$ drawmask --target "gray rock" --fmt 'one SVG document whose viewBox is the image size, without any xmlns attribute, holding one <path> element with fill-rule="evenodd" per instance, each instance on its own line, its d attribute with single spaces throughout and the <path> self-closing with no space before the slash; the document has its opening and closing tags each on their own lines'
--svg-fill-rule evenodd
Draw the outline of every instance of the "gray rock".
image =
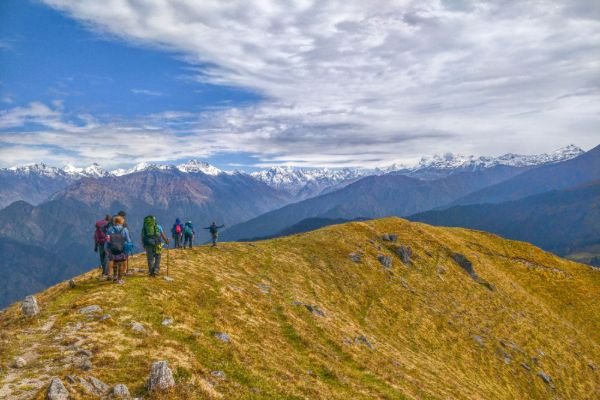
<svg viewBox="0 0 600 400">
<path fill-rule="evenodd" d="M 92 369 L 93 366 L 91 360 L 90 360 L 87 358 L 86 358 L 80 363 L 79 368 L 84 371 L 88 371 Z"/>
<path fill-rule="evenodd" d="M 366 345 L 369 349 L 373 350 L 374 348 L 374 347 L 368 339 L 363 335 L 359 335 L 359 336 L 355 338 L 355 342 L 361 344 Z"/>
<path fill-rule="evenodd" d="M 76 283 L 74 279 L 70 279 L 68 283 L 68 284 L 70 288 L 74 288 L 76 287 Z"/>
<path fill-rule="evenodd" d="M 140 323 L 136 322 L 132 322 L 130 326 L 133 331 L 140 332 L 145 332 L 145 330 L 144 326 Z"/>
<path fill-rule="evenodd" d="M 106 314 L 104 315 L 98 320 L 103 321 L 104 321 L 112 318 L 110 314 Z"/>
<path fill-rule="evenodd" d="M 24 316 L 31 317 L 37 315 L 40 311 L 37 301 L 36 297 L 31 295 L 32 296 L 27 296 L 24 300 L 21 305 L 21 309 Z"/>
<path fill-rule="evenodd" d="M 113 388 L 111 392 L 111 397 L 114 399 L 130 399 L 130 393 L 127 386 L 123 384 L 118 384 L 113 387 Z"/>
<path fill-rule="evenodd" d="M 403 263 L 407 265 L 411 263 L 411 258 L 413 253 L 411 248 L 407 246 L 400 246 L 396 248 L 396 252 L 400 258 Z"/>
<path fill-rule="evenodd" d="M 93 388 L 96 393 L 101 394 L 106 394 L 110 390 L 110 386 L 98 379 L 92 376 L 87 376 L 87 380 Z"/>
<path fill-rule="evenodd" d="M 483 337 L 482 337 L 478 335 L 475 335 L 471 338 L 473 338 L 473 340 L 477 342 L 480 346 L 484 346 L 485 343 Z"/>
<path fill-rule="evenodd" d="M 172 318 L 166 318 L 160 323 L 164 326 L 168 326 L 172 325 L 174 321 L 173 320 Z"/>
<path fill-rule="evenodd" d="M 20 357 L 16 357 L 13 362 L 12 364 L 13 368 L 22 368 L 26 366 L 27 365 L 27 361 L 24 358 Z"/>
<path fill-rule="evenodd" d="M 324 317 L 325 315 L 325 313 L 317 306 L 308 304 L 304 304 L 305 308 L 315 315 L 320 317 Z"/>
<path fill-rule="evenodd" d="M 382 240 L 385 241 L 390 241 L 390 238 L 388 234 L 383 234 L 381 237 Z"/>
<path fill-rule="evenodd" d="M 225 379 L 226 377 L 226 376 L 225 372 L 220 370 L 215 370 L 217 371 L 211 371 L 211 375 L 214 377 L 221 379 Z"/>
<path fill-rule="evenodd" d="M 97 305 L 91 305 L 82 308 L 78 311 L 82 314 L 90 315 L 91 314 L 101 313 L 102 311 L 101 307 Z"/>
<path fill-rule="evenodd" d="M 174 280 L 174 278 L 168 276 L 164 276 L 163 279 L 168 282 L 173 282 Z"/>
<path fill-rule="evenodd" d="M 47 400 L 69 400 L 69 393 L 64 385 L 61 380 L 57 377 L 53 377 L 50 383 L 47 394 Z"/>
<path fill-rule="evenodd" d="M 392 267 L 392 261 L 391 257 L 383 255 L 378 255 L 377 258 L 380 263 L 387 269 L 391 269 Z"/>
<path fill-rule="evenodd" d="M 66 379 L 70 384 L 74 384 L 78 381 L 76 381 L 76 376 L 72 375 L 68 375 L 66 378 Z"/>
<path fill-rule="evenodd" d="M 588 367 L 593 370 L 596 370 L 597 369 L 596 365 L 592 362 L 590 362 L 592 361 L 588 362 Z"/>
<path fill-rule="evenodd" d="M 77 351 L 76 355 L 79 356 L 88 357 L 88 358 L 93 356 L 93 353 L 89 350 L 85 349 L 81 349 Z"/>
<path fill-rule="evenodd" d="M 539 377 L 547 384 L 551 385 L 552 383 L 552 378 L 543 371 L 539 371 L 538 374 Z"/>
<path fill-rule="evenodd" d="M 150 375 L 148 381 L 148 387 L 149 391 L 162 390 L 167 390 L 170 388 L 175 386 L 175 383 L 172 372 L 169 367 L 167 361 L 157 361 L 152 364 Z"/>
<path fill-rule="evenodd" d="M 356 263 L 360 263 L 362 260 L 362 255 L 358 253 L 350 253 L 349 256 L 350 260 Z"/>
<path fill-rule="evenodd" d="M 521 363 L 521 365 L 525 370 L 530 371 L 531 369 L 531 368 L 528 364 L 524 363 Z"/>
<path fill-rule="evenodd" d="M 226 343 L 229 343 L 231 340 L 228 334 L 226 333 L 221 332 L 217 332 L 213 334 L 216 338 Z"/>
</svg>

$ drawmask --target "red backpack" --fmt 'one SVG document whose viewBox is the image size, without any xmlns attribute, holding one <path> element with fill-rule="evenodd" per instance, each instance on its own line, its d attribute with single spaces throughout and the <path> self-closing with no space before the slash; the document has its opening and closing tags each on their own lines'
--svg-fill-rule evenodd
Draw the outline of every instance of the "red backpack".
<svg viewBox="0 0 600 400">
<path fill-rule="evenodd" d="M 181 224 L 176 224 L 175 229 L 176 234 L 180 235 L 182 231 Z"/>
<path fill-rule="evenodd" d="M 98 244 L 102 244 L 106 243 L 107 239 L 106 233 L 105 230 L 105 226 L 108 222 L 104 220 L 100 220 L 96 222 L 95 227 L 95 231 L 94 238 L 96 243 Z"/>
</svg>

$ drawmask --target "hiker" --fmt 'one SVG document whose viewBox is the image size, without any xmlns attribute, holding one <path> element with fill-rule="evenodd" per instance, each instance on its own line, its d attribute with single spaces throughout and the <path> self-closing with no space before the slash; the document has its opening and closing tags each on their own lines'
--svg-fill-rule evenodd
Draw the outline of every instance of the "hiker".
<svg viewBox="0 0 600 400">
<path fill-rule="evenodd" d="M 226 225 L 217 226 L 215 222 L 213 221 L 209 227 L 203 228 L 209 230 L 211 237 L 212 243 L 212 247 L 216 247 L 217 243 L 218 235 L 218 230 L 224 227 Z"/>
<path fill-rule="evenodd" d="M 95 242 L 94 248 L 94 252 L 99 253 L 100 261 L 100 266 L 101 264 L 103 278 L 108 278 L 109 274 L 107 254 L 105 248 L 105 244 L 107 240 L 105 227 L 111 219 L 111 215 L 106 215 L 104 219 L 98 220 L 95 224 L 94 242 Z"/>
<path fill-rule="evenodd" d="M 195 231 L 193 227 L 192 221 L 187 221 L 184 226 L 184 241 L 183 248 L 185 249 L 187 244 L 189 243 L 189 248 L 191 249 L 192 248 L 192 244 L 193 238 L 195 235 Z"/>
<path fill-rule="evenodd" d="M 176 218 L 175 224 L 173 226 L 171 230 L 172 236 L 174 243 L 174 248 L 178 248 L 182 247 L 182 243 L 183 233 L 184 228 L 179 218 Z"/>
<path fill-rule="evenodd" d="M 124 226 L 125 220 L 122 216 L 118 215 L 112 219 L 113 225 L 108 229 L 106 247 L 108 253 L 109 263 L 109 269 L 113 268 L 113 282 L 120 284 L 124 283 L 122 278 L 125 273 L 126 265 L 128 258 L 128 253 L 131 253 L 133 248 L 133 244 L 127 227 Z"/>
<path fill-rule="evenodd" d="M 144 222 L 142 230 L 142 242 L 146 250 L 149 273 L 150 276 L 154 277 L 159 274 L 163 240 L 168 246 L 169 240 L 165 235 L 161 226 L 157 222 L 155 217 L 151 215 L 144 217 Z"/>
<path fill-rule="evenodd" d="M 128 227 L 126 220 L 126 212 L 122 210 L 115 215 L 111 217 L 109 215 L 109 220 L 107 224 L 105 226 L 105 234 L 114 224 L 115 226 L 115 218 L 119 217 L 119 216 L 123 218 L 123 227 L 129 228 Z"/>
</svg>

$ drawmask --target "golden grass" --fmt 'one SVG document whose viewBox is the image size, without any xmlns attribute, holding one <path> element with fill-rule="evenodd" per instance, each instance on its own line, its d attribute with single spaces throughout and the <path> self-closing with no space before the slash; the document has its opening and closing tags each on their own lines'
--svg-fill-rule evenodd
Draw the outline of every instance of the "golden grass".
<svg viewBox="0 0 600 400">
<path fill-rule="evenodd" d="M 4 366 L 36 344 L 37 359 L 17 373 L 39 376 L 93 375 L 109 384 L 126 383 L 134 395 L 146 396 L 145 383 L 152 361 L 167 359 L 178 381 L 177 389 L 158 398 L 325 399 L 595 399 L 600 394 L 600 274 L 588 267 L 553 256 L 525 243 L 505 240 L 490 234 L 462 229 L 437 228 L 393 218 L 328 227 L 309 233 L 256 243 L 224 243 L 219 246 L 170 251 L 170 272 L 174 282 L 140 276 L 130 277 L 122 287 L 99 281 L 97 270 L 77 278 L 77 287 L 73 289 L 62 283 L 37 296 L 43 313 L 32 321 L 20 317 L 17 304 L 0 313 L 0 360 Z M 93 370 L 86 372 L 64 365 L 64 358 L 73 344 L 93 351 Z M 450 257 L 456 251 L 470 258 L 478 275 L 494 287 L 494 292 L 473 280 Z M 81 306 L 99 304 L 111 318 L 103 321 L 77 313 Z M 393 250 L 399 243 L 413 249 L 413 264 L 405 266 Z M 392 256 L 394 266 L 387 271 L 376 258 L 380 254 Z M 321 318 L 294 301 L 317 306 L 326 314 Z M 398 234 L 397 244 L 379 240 L 385 232 Z M 144 324 L 144 334 L 130 330 L 132 320 Z M 232 340 L 226 344 L 214 336 L 218 331 L 227 333 Z M 361 251 L 363 255 L 361 263 L 351 261 L 348 254 Z M 143 268 L 143 256 L 132 259 L 131 267 Z M 77 399 L 86 397 L 76 386 L 69 386 Z M 549 386 L 537 374 L 541 371 L 553 378 Z M 50 317 L 57 319 L 49 330 L 41 329 Z M 0 387 L 6 384 L 7 368 L 0 372 Z M 165 317 L 174 318 L 171 327 L 160 324 Z M 211 371 L 224 371 L 225 380 L 214 376 Z M 43 398 L 44 391 L 31 390 L 35 398 Z M 71 329 L 81 322 L 80 330 Z"/>
</svg>

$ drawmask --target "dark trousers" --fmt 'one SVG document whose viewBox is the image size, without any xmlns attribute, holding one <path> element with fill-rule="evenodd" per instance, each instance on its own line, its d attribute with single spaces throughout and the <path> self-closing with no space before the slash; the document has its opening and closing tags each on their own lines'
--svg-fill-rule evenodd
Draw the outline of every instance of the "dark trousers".
<svg viewBox="0 0 600 400">
<path fill-rule="evenodd" d="M 148 268 L 150 275 L 157 275 L 160 269 L 161 253 L 157 253 L 154 246 L 145 246 L 147 256 Z"/>
<path fill-rule="evenodd" d="M 212 235 L 211 233 L 212 246 L 216 246 L 217 245 L 218 235 L 217 233 L 213 233 Z"/>
<path fill-rule="evenodd" d="M 102 268 L 102 271 L 103 275 L 109 275 L 108 260 L 108 258 L 106 250 L 104 246 L 99 244 L 97 246 L 100 260 L 100 264 Z"/>
<path fill-rule="evenodd" d="M 175 234 L 174 236 L 173 234 L 174 248 L 180 248 L 182 245 L 182 235 L 179 235 Z"/>
<path fill-rule="evenodd" d="M 183 247 L 186 248 L 186 244 L 187 246 L 189 243 L 189 248 L 192 248 L 192 243 L 193 235 L 184 235 L 184 243 Z"/>
</svg>

